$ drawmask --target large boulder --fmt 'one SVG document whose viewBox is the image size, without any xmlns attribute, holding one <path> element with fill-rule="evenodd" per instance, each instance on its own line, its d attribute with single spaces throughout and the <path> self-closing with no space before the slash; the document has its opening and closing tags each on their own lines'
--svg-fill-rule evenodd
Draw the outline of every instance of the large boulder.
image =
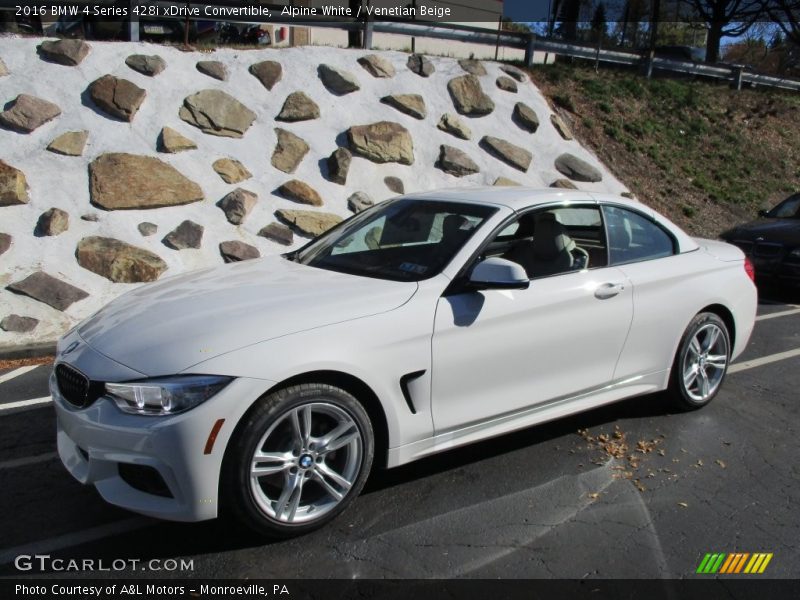
<svg viewBox="0 0 800 600">
<path fill-rule="evenodd" d="M 454 147 L 447 145 L 440 145 L 440 154 L 435 166 L 445 172 L 457 177 L 461 177 L 479 172 L 480 170 L 477 164 L 464 152 Z"/>
<path fill-rule="evenodd" d="M 556 130 L 563 139 L 569 141 L 573 140 L 574 136 L 569 126 L 566 122 L 559 114 L 553 113 L 550 117 L 551 123 Z"/>
<path fill-rule="evenodd" d="M 477 60 L 473 59 L 459 59 L 458 63 L 464 71 L 472 75 L 479 76 L 483 76 L 487 74 L 486 68 L 484 67 L 483 63 Z"/>
<path fill-rule="evenodd" d="M 233 184 L 243 181 L 252 177 L 252 173 L 238 160 L 227 158 L 223 158 L 215 161 L 212 165 L 214 170 L 226 183 Z"/>
<path fill-rule="evenodd" d="M 472 134 L 470 129 L 457 115 L 450 113 L 444 113 L 437 124 L 437 128 L 461 139 L 467 140 L 471 139 Z"/>
<path fill-rule="evenodd" d="M 4 233 L 0 233 L 0 255 L 4 254 L 10 247 L 13 239 L 11 235 Z"/>
<path fill-rule="evenodd" d="M 501 76 L 496 79 L 496 86 L 500 89 L 512 93 L 517 93 L 518 91 L 517 85 L 515 81 L 509 77 Z"/>
<path fill-rule="evenodd" d="M 328 91 L 335 95 L 342 96 L 359 90 L 360 86 L 355 76 L 351 73 L 322 63 L 318 68 L 318 74 L 321 81 Z"/>
<path fill-rule="evenodd" d="M 34 232 L 36 236 L 56 236 L 67 230 L 69 226 L 69 214 L 63 210 L 53 207 L 41 214 L 38 220 Z"/>
<path fill-rule="evenodd" d="M 502 71 L 513 78 L 517 81 L 521 83 L 527 81 L 527 75 L 519 69 L 515 67 L 508 65 L 503 65 L 498 68 Z"/>
<path fill-rule="evenodd" d="M 58 154 L 77 157 L 82 155 L 88 138 L 89 132 L 84 130 L 80 131 L 67 132 L 53 139 L 47 147 L 48 151 Z"/>
<path fill-rule="evenodd" d="M 322 206 L 323 200 L 317 191 L 303 181 L 293 179 L 283 184 L 277 188 L 277 192 L 282 196 L 290 200 L 303 204 L 314 206 Z"/>
<path fill-rule="evenodd" d="M 75 302 L 86 298 L 90 295 L 81 289 L 60 280 L 39 270 L 20 281 L 8 285 L 7 289 L 13 292 L 27 296 L 44 303 L 60 311 L 64 311 Z"/>
<path fill-rule="evenodd" d="M 31 317 L 27 317 L 14 314 L 10 314 L 2 319 L 0 322 L 0 327 L 5 331 L 15 333 L 27 333 L 33 330 L 38 325 L 39 320 Z"/>
<path fill-rule="evenodd" d="M 375 204 L 374 200 L 365 192 L 361 191 L 357 191 L 350 196 L 347 201 L 347 205 L 350 210 L 355 213 L 361 212 L 371 207 Z"/>
<path fill-rule="evenodd" d="M 218 205 L 224 212 L 228 221 L 232 224 L 239 225 L 243 223 L 257 202 L 257 194 L 240 188 L 236 188 L 221 199 Z"/>
<path fill-rule="evenodd" d="M 22 171 L 0 160 L 0 207 L 7 206 L 25 204 L 29 202 L 28 187 L 25 175 Z"/>
<path fill-rule="evenodd" d="M 260 257 L 260 252 L 256 247 L 241 241 L 233 240 L 231 241 L 225 241 L 219 244 L 219 251 L 225 263 L 236 262 L 258 258 Z"/>
<path fill-rule="evenodd" d="M 512 115 L 512 120 L 521 128 L 532 133 L 536 132 L 540 124 L 536 112 L 522 101 L 515 104 Z"/>
<path fill-rule="evenodd" d="M 291 245 L 294 242 L 292 229 L 286 225 L 279 223 L 270 223 L 261 229 L 257 234 L 282 245 L 287 246 Z"/>
<path fill-rule="evenodd" d="M 198 61 L 196 64 L 196 69 L 200 72 L 208 76 L 221 81 L 227 80 L 228 75 L 226 67 L 222 62 L 210 60 L 211 61 Z"/>
<path fill-rule="evenodd" d="M 555 168 L 561 173 L 573 181 L 586 182 L 598 182 L 602 180 L 602 174 L 598 169 L 579 158 L 569 153 L 564 153 L 557 158 L 555 162 Z"/>
<path fill-rule="evenodd" d="M 339 147 L 327 158 L 328 178 L 333 182 L 342 185 L 346 184 L 347 177 L 352 160 L 352 154 L 347 148 Z"/>
<path fill-rule="evenodd" d="M 549 187 L 553 188 L 566 189 L 578 189 L 577 186 L 568 179 L 564 178 L 560 178 L 555 180 L 551 183 Z"/>
<path fill-rule="evenodd" d="M 405 114 L 421 120 L 425 118 L 427 114 L 425 103 L 423 97 L 417 94 L 397 94 L 393 95 L 388 95 L 381 98 L 381 102 L 394 108 Z"/>
<path fill-rule="evenodd" d="M 50 40 L 42 42 L 37 48 L 39 55 L 45 60 L 67 66 L 77 66 L 88 54 L 90 50 L 90 46 L 82 40 L 78 39 L 61 39 L 59 40 Z"/>
<path fill-rule="evenodd" d="M 267 90 L 271 91 L 276 84 L 281 80 L 282 74 L 282 67 L 280 63 L 273 61 L 266 60 L 249 66 L 249 72 L 258 79 Z"/>
<path fill-rule="evenodd" d="M 99 156 L 89 166 L 90 194 L 92 203 L 107 210 L 132 209 L 146 209 L 187 204 L 203 200 L 204 196 L 202 189 L 171 166 L 156 158 L 145 156 L 122 153 L 108 153 Z"/>
<path fill-rule="evenodd" d="M 271 164 L 279 170 L 289 174 L 293 173 L 297 168 L 305 156 L 309 151 L 309 146 L 303 139 L 288 131 L 277 127 L 275 131 L 277 138 L 277 142 L 271 158 Z"/>
<path fill-rule="evenodd" d="M 410 165 L 414 163 L 413 141 L 408 130 L 397 123 L 385 121 L 381 121 L 370 125 L 354 126 L 347 130 L 347 134 L 350 150 L 356 155 L 378 163 L 397 162 L 401 164 Z"/>
<path fill-rule="evenodd" d="M 82 267 L 116 283 L 134 283 L 155 281 L 169 267 L 159 256 L 152 252 L 112 238 L 92 236 L 84 238 L 78 243 L 75 256 L 78 262 Z"/>
<path fill-rule="evenodd" d="M 123 121 L 131 122 L 139 109 L 146 96 L 146 91 L 127 80 L 108 74 L 99 78 L 89 85 L 88 92 L 90 97 L 97 107 L 110 116 Z"/>
<path fill-rule="evenodd" d="M 532 154 L 528 151 L 505 140 L 490 136 L 484 136 L 479 144 L 483 149 L 496 158 L 523 172 L 527 171 L 532 161 Z"/>
<path fill-rule="evenodd" d="M 384 179 L 384 183 L 389 190 L 397 194 L 405 194 L 405 187 L 403 181 L 399 178 L 395 176 L 386 176 Z"/>
<path fill-rule="evenodd" d="M 500 186 L 504 187 L 513 186 L 520 186 L 521 184 L 509 178 L 503 176 L 499 176 L 501 177 L 497 177 L 492 186 Z"/>
<path fill-rule="evenodd" d="M 175 250 L 190 249 L 197 249 L 201 247 L 202 239 L 204 231 L 204 227 L 190 220 L 185 220 L 161 240 L 167 246 Z"/>
<path fill-rule="evenodd" d="M 203 90 L 184 98 L 184 104 L 179 111 L 179 117 L 188 123 L 197 127 L 207 134 L 224 137 L 241 138 L 250 127 L 256 118 L 256 114 L 236 99 L 221 90 Z"/>
<path fill-rule="evenodd" d="M 411 71 L 420 76 L 426 78 L 431 76 L 435 71 L 435 67 L 426 56 L 419 54 L 412 54 L 408 59 L 407 66 Z"/>
<path fill-rule="evenodd" d="M 376 54 L 372 54 L 359 58 L 357 62 L 368 72 L 373 76 L 377 78 L 390 78 L 395 76 L 395 69 L 389 60 L 382 56 Z"/>
<path fill-rule="evenodd" d="M 489 96 L 484 93 L 481 87 L 480 82 L 476 76 L 470 74 L 451 79 L 448 83 L 448 90 L 456 109 L 460 114 L 468 116 L 477 117 L 488 115 L 493 111 L 495 107 L 494 103 Z"/>
<path fill-rule="evenodd" d="M 157 143 L 157 147 L 160 152 L 169 153 L 176 153 L 188 150 L 197 149 L 197 144 L 190 139 L 184 136 L 172 128 L 164 126 L 161 131 Z"/>
<path fill-rule="evenodd" d="M 147 55 L 135 54 L 127 57 L 125 61 L 126 65 L 132 69 L 144 75 L 152 77 L 157 75 L 164 71 L 167 65 L 164 59 L 157 55 Z"/>
<path fill-rule="evenodd" d="M 58 117 L 61 113 L 60 108 L 55 104 L 37 97 L 26 94 L 19 94 L 10 108 L 0 113 L 0 126 L 22 133 L 30 133 L 42 125 Z"/>
<path fill-rule="evenodd" d="M 337 215 L 331 213 L 315 211 L 302 210 L 280 209 L 275 212 L 277 217 L 292 227 L 301 234 L 307 236 L 314 237 L 318 236 L 340 223 L 343 219 Z"/>
<path fill-rule="evenodd" d="M 302 91 L 297 91 L 290 94 L 285 101 L 280 112 L 276 117 L 276 120 L 289 122 L 293 122 L 317 119 L 320 117 L 320 110 L 318 105 Z"/>
</svg>

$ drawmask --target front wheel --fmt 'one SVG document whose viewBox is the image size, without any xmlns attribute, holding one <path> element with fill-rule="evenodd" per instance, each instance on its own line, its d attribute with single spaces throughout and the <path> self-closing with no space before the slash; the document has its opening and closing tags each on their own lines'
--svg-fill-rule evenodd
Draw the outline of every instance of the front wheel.
<svg viewBox="0 0 800 600">
<path fill-rule="evenodd" d="M 675 405 L 682 410 L 693 410 L 705 406 L 717 395 L 726 374 L 730 358 L 731 348 L 729 331 L 724 321 L 717 314 L 704 312 L 696 315 L 687 328 L 681 341 L 673 366 L 668 391 Z"/>
<path fill-rule="evenodd" d="M 284 537 L 302 534 L 321 527 L 341 513 L 362 489 L 370 470 L 374 453 L 374 436 L 370 421 L 364 408 L 351 394 L 334 386 L 319 384 L 304 384 L 286 388 L 265 396 L 246 417 L 228 448 L 223 468 L 221 490 L 222 500 L 240 522 L 250 529 L 269 536 Z"/>
</svg>

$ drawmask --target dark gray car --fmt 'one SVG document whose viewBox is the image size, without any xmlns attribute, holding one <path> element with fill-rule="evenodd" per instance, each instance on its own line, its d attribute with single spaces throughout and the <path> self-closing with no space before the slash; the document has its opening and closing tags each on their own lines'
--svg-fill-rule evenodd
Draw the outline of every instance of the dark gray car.
<svg viewBox="0 0 800 600">
<path fill-rule="evenodd" d="M 795 193 L 771 209 L 760 211 L 758 219 L 735 227 L 721 234 L 722 239 L 739 247 L 752 259 L 758 279 L 766 283 L 775 283 L 788 284 L 794 287 L 800 286 L 800 193 Z"/>
</svg>

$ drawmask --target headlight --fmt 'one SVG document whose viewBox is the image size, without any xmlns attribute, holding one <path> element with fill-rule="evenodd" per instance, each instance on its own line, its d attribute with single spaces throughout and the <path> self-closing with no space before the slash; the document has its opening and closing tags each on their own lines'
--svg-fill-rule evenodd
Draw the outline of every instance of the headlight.
<svg viewBox="0 0 800 600">
<path fill-rule="evenodd" d="M 793 259 L 800 260 L 800 247 L 798 247 L 791 251 L 788 255 L 789 257 Z"/>
<path fill-rule="evenodd" d="M 232 378 L 228 377 L 199 375 L 188 375 L 154 379 L 127 383 L 105 383 L 106 392 L 123 412 L 141 415 L 167 415 L 179 413 L 190 409 L 209 399 L 229 384 Z"/>
</svg>

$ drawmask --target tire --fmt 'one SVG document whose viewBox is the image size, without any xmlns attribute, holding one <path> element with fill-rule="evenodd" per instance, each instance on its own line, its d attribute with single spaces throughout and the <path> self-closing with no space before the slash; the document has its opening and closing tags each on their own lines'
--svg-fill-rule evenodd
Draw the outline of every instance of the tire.
<svg viewBox="0 0 800 600">
<path fill-rule="evenodd" d="M 239 425 L 227 449 L 221 475 L 220 493 L 223 509 L 248 529 L 265 536 L 282 538 L 300 535 L 322 527 L 346 509 L 363 488 L 371 468 L 374 455 L 374 436 L 371 423 L 363 406 L 349 393 L 339 388 L 323 384 L 302 384 L 281 389 L 260 399 Z"/>
<path fill-rule="evenodd" d="M 725 377 L 730 359 L 731 347 L 730 336 L 727 325 L 717 314 L 704 312 L 695 316 L 688 326 L 681 340 L 671 371 L 668 393 L 674 405 L 681 410 L 685 411 L 698 409 L 710 403 L 720 390 Z"/>
</svg>

